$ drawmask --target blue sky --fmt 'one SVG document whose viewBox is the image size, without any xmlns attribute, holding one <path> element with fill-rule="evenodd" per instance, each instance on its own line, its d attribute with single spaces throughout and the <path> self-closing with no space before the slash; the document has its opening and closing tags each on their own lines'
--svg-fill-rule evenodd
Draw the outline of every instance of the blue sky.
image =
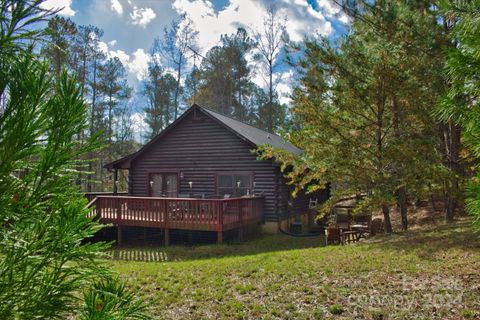
<svg viewBox="0 0 480 320">
<path fill-rule="evenodd" d="M 164 27 L 181 14 L 186 14 L 194 23 L 199 33 L 200 52 L 204 54 L 219 41 L 221 35 L 234 33 L 239 26 L 247 29 L 260 29 L 263 25 L 263 18 L 268 7 L 274 4 L 279 14 L 287 18 L 286 27 L 291 40 L 300 41 L 306 36 L 323 36 L 335 38 L 345 33 L 348 19 L 330 0 L 170 0 L 47 0 L 43 5 L 47 8 L 63 8 L 60 14 L 70 18 L 79 25 L 94 25 L 104 30 L 100 48 L 110 57 L 119 57 L 128 72 L 128 82 L 137 92 L 145 75 L 149 58 L 148 53 L 155 38 L 162 36 Z M 277 90 L 280 94 L 282 102 L 288 103 L 288 97 L 294 82 L 294 72 L 279 60 L 276 76 L 278 82 Z M 257 72 L 254 76 L 254 82 L 261 86 L 265 85 L 262 75 Z M 253 70 L 259 69 L 253 66 Z"/>
</svg>

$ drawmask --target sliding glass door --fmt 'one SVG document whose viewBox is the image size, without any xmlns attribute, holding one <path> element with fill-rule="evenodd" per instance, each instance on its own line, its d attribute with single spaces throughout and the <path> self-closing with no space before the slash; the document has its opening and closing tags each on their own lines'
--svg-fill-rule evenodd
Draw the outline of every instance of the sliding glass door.
<svg viewBox="0 0 480 320">
<path fill-rule="evenodd" d="M 178 193 L 178 178 L 176 173 L 156 173 L 154 174 L 150 174 L 150 196 L 155 197 L 177 197 Z"/>
</svg>

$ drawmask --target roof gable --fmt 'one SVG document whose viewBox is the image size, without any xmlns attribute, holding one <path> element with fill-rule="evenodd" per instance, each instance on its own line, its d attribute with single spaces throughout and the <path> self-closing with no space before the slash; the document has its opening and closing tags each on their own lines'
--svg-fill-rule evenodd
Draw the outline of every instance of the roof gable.
<svg viewBox="0 0 480 320">
<path fill-rule="evenodd" d="M 104 167 L 109 169 L 116 168 L 124 169 L 129 168 L 132 161 L 141 154 L 148 149 L 159 140 L 167 133 L 171 131 L 177 124 L 187 117 L 188 114 L 199 111 L 212 119 L 247 143 L 254 147 L 262 145 L 269 145 L 295 154 L 299 154 L 303 151 L 301 150 L 279 136 L 257 128 L 247 124 L 198 105 L 194 104 L 188 109 L 176 120 L 136 152 L 127 156 L 105 165 Z"/>
</svg>

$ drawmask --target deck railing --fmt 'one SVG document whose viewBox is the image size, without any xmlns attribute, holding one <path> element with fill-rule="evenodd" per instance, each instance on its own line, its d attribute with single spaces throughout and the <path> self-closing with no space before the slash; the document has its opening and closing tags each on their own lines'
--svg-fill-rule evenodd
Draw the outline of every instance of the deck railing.
<svg viewBox="0 0 480 320">
<path fill-rule="evenodd" d="M 86 198 L 88 202 L 90 202 L 94 199 L 99 196 L 124 196 L 128 195 L 128 192 L 116 192 L 118 193 L 110 192 L 88 192 L 84 193 L 84 195 Z"/>
<path fill-rule="evenodd" d="M 91 214 L 97 217 L 102 223 L 109 223 L 119 226 L 129 226 L 152 227 L 167 229 L 199 230 L 220 232 L 237 228 L 262 220 L 264 197 L 254 197 L 219 199 L 168 198 L 150 197 L 112 196 L 98 196 L 90 204 L 92 208 Z"/>
</svg>

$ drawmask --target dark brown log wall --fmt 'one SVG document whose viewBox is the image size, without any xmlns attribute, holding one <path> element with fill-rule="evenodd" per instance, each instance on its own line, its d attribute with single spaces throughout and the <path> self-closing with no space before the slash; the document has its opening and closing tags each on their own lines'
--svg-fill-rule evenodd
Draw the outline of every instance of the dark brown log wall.
<svg viewBox="0 0 480 320">
<path fill-rule="evenodd" d="M 328 187 L 325 189 L 316 191 L 312 193 L 307 193 L 303 190 L 299 192 L 292 202 L 293 208 L 294 215 L 298 215 L 307 213 L 309 207 L 310 199 L 317 199 L 319 204 L 325 201 L 329 198 L 329 191 Z"/>
<path fill-rule="evenodd" d="M 179 193 L 210 194 L 215 194 L 216 174 L 220 172 L 250 172 L 254 175 L 255 193 L 263 192 L 265 197 L 264 212 L 264 220 L 269 221 L 277 221 L 278 217 L 286 215 L 285 200 L 282 196 L 285 192 L 279 192 L 286 187 L 280 184 L 278 166 L 271 161 L 259 161 L 251 151 L 253 147 L 232 132 L 198 110 L 195 116 L 193 112 L 177 124 L 173 130 L 169 131 L 156 143 L 132 161 L 129 178 L 129 193 L 136 196 L 149 196 L 149 173 L 183 172 L 184 178 L 179 180 L 180 188 Z M 188 181 L 193 181 L 193 188 L 189 187 Z"/>
</svg>

